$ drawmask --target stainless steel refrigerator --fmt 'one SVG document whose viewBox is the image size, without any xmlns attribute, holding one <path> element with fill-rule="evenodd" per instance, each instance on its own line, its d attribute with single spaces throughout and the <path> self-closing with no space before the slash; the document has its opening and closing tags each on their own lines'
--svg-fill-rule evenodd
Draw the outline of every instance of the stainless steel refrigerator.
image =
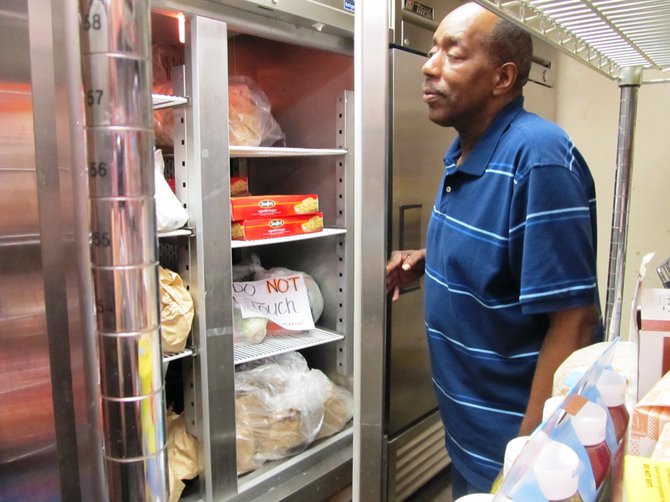
<svg viewBox="0 0 670 502">
<path fill-rule="evenodd" d="M 389 157 L 388 252 L 397 249 L 419 249 L 425 247 L 425 235 L 437 188 L 443 171 L 442 157 L 456 135 L 454 129 L 437 126 L 428 119 L 426 106 L 421 97 L 424 79 L 421 70 L 431 46 L 432 36 L 439 22 L 459 2 L 412 2 L 403 0 L 395 2 L 393 39 L 389 54 Z M 385 429 L 387 465 L 387 492 L 389 500 L 403 500 L 449 464 L 449 459 L 444 446 L 444 433 L 433 388 L 424 323 L 423 296 L 423 279 L 403 288 L 398 301 L 387 305 Z"/>
<path fill-rule="evenodd" d="M 390 99 L 389 156 L 388 253 L 396 249 L 419 249 L 425 247 L 426 230 L 443 170 L 442 158 L 456 135 L 455 129 L 437 126 L 428 119 L 427 107 L 421 98 L 421 89 L 424 79 L 421 70 L 431 46 L 432 36 L 442 18 L 461 2 L 455 1 L 423 0 L 420 4 L 411 0 L 397 0 L 395 4 L 392 43 L 389 54 L 389 95 Z M 432 383 L 424 321 L 423 300 L 423 279 L 403 289 L 397 303 L 389 303 L 387 307 L 385 429 L 387 464 L 387 492 L 390 500 L 403 500 L 450 463 L 444 445 L 444 434 Z M 552 87 L 551 48 L 536 41 L 531 81 L 524 90 L 526 108 L 552 120 L 554 115 L 555 100 Z"/>
</svg>

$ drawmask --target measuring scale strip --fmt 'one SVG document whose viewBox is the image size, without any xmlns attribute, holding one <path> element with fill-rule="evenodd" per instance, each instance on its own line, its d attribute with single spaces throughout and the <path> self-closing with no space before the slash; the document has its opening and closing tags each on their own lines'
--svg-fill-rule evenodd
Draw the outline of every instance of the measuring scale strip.
<svg viewBox="0 0 670 502">
<path fill-rule="evenodd" d="M 89 187 L 90 198 L 154 195 L 153 147 L 154 139 L 153 129 L 104 126 L 100 127 L 86 128 Z"/>
<path fill-rule="evenodd" d="M 140 396 L 136 399 L 109 399 L 102 396 L 101 403 L 104 415 L 109 419 L 103 422 L 103 434 L 106 439 L 106 454 L 112 457 L 127 458 L 135 458 L 150 455 L 162 449 L 161 442 L 156 440 L 164 433 L 162 419 L 165 413 L 163 408 L 162 389 L 147 396 Z M 119 437 L 124 438 L 122 442 L 114 439 Z M 140 435 L 137 431 L 143 431 Z"/>
<path fill-rule="evenodd" d="M 160 318 L 158 310 L 158 262 L 148 265 L 126 266 L 112 266 L 106 267 L 92 266 L 92 270 L 96 302 L 96 318 L 97 330 L 105 332 L 128 332 L 141 331 L 160 324 Z"/>
<path fill-rule="evenodd" d="M 98 342 L 101 346 L 100 372 L 118 372 L 121 378 L 101 381 L 101 391 L 104 396 L 116 398 L 125 398 L 147 394 L 161 389 L 163 384 L 162 357 L 160 338 L 160 327 L 143 333 L 137 333 L 133 336 L 103 336 L 98 338 Z M 138 368 L 137 372 L 130 371 L 134 367 Z M 124 375 L 134 375 L 129 377 Z"/>
<path fill-rule="evenodd" d="M 151 89 L 151 81 L 150 62 L 143 59 L 137 59 L 114 55 L 97 54 L 86 56 L 83 61 L 84 99 L 86 119 L 86 123 L 91 126 L 117 125 L 126 126 L 138 126 L 148 128 L 153 126 L 152 104 L 150 99 Z"/>
<path fill-rule="evenodd" d="M 81 54 L 116 52 L 140 54 L 149 54 L 151 46 L 150 41 L 150 34 L 143 28 L 150 24 L 149 12 L 143 8 L 146 4 L 146 0 L 125 0 L 121 2 L 109 0 L 80 0 L 81 24 Z"/>
<path fill-rule="evenodd" d="M 146 196 L 131 198 L 103 198 L 91 199 L 91 221 L 90 246 L 92 263 L 97 266 L 113 266 L 140 265 L 155 262 L 157 255 L 157 239 L 142 239 L 137 236 L 155 234 L 156 224 L 155 201 L 153 197 Z"/>
</svg>

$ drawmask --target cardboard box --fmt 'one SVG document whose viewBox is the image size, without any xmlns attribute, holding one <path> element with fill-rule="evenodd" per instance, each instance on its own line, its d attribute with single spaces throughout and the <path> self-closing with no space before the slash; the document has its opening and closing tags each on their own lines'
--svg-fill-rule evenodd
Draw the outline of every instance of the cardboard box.
<svg viewBox="0 0 670 502">
<path fill-rule="evenodd" d="M 670 289 L 642 289 L 640 297 L 640 327 L 638 343 L 638 398 L 644 396 L 670 369 Z"/>
<path fill-rule="evenodd" d="M 662 428 L 655 446 L 651 455 L 652 459 L 661 461 L 670 462 L 670 423 L 666 423 Z"/>
<path fill-rule="evenodd" d="M 234 221 L 240 221 L 255 218 L 268 218 L 290 216 L 314 214 L 318 212 L 318 197 L 315 193 L 305 195 L 272 195 L 239 197 L 231 198 L 231 219 Z"/>
<path fill-rule="evenodd" d="M 272 238 L 318 232 L 323 231 L 323 214 L 320 213 L 306 215 L 269 218 L 251 219 L 240 221 L 236 221 L 232 223 L 232 238 L 236 240 L 252 240 Z"/>
<path fill-rule="evenodd" d="M 661 432 L 666 424 L 670 422 L 670 372 L 659 381 L 652 388 L 635 406 L 630 420 L 627 451 L 632 455 L 646 457 L 650 457 L 659 439 Z"/>
<path fill-rule="evenodd" d="M 248 177 L 230 177 L 230 193 L 231 197 L 247 196 L 249 195 L 248 184 Z"/>
</svg>

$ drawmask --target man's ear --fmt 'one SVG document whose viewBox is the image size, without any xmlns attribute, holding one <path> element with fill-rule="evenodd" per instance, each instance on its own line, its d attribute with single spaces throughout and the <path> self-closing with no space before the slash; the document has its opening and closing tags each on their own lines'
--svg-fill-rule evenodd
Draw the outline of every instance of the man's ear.
<svg viewBox="0 0 670 502">
<path fill-rule="evenodd" d="M 517 78 L 517 68 L 515 64 L 510 62 L 507 62 L 498 67 L 497 72 L 497 81 L 493 90 L 494 95 L 499 96 L 511 91 L 515 86 Z"/>
</svg>

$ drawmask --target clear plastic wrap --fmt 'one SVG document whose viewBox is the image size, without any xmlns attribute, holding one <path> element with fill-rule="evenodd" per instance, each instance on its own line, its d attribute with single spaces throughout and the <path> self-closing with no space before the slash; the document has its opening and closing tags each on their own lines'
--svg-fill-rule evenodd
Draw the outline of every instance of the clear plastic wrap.
<svg viewBox="0 0 670 502">
<path fill-rule="evenodd" d="M 302 274 L 307 292 L 311 314 L 315 324 L 323 313 L 324 303 L 321 291 L 316 281 L 308 273 L 296 271 L 281 267 L 275 267 L 267 270 L 262 267 L 257 256 L 251 255 L 249 262 L 233 265 L 233 282 L 252 282 L 277 277 L 283 277 L 298 274 Z M 243 319 L 239 307 L 234 301 L 233 308 L 233 322 L 234 344 L 250 344 L 259 343 L 265 339 L 266 335 L 278 335 L 291 332 L 291 331 L 261 317 Z"/>
<path fill-rule="evenodd" d="M 315 439 L 325 437 L 341 430 L 351 417 L 353 404 L 349 392 L 333 384 L 325 374 L 318 370 L 310 369 L 302 355 L 295 351 L 241 365 L 235 375 L 238 461 L 238 472 L 243 473 L 258 467 L 268 460 L 277 460 L 301 452 Z"/>
<path fill-rule="evenodd" d="M 267 333 L 267 328 L 268 320 L 262 317 L 243 318 L 238 305 L 234 300 L 233 305 L 233 336 L 234 344 L 238 345 L 247 344 L 257 344 L 264 340 Z"/>
<path fill-rule="evenodd" d="M 158 44 L 152 44 L 152 71 L 153 79 L 152 92 L 157 94 L 172 95 L 173 91 L 171 80 L 171 67 L 182 63 L 181 58 L 181 54 L 178 55 L 175 48 Z M 169 108 L 154 110 L 153 115 L 155 139 L 155 145 L 173 147 L 174 123 L 173 111 Z"/>
<path fill-rule="evenodd" d="M 271 113 L 271 105 L 269 99 L 260 87 L 251 78 L 244 76 L 231 76 L 229 80 L 229 141 L 231 145 L 242 146 L 272 146 L 279 142 L 283 146 L 285 135 Z"/>
<path fill-rule="evenodd" d="M 345 426 L 353 417 L 353 395 L 345 388 L 332 384 L 329 394 L 324 404 L 324 419 L 320 430 L 315 439 L 325 438 L 343 430 Z"/>
</svg>

